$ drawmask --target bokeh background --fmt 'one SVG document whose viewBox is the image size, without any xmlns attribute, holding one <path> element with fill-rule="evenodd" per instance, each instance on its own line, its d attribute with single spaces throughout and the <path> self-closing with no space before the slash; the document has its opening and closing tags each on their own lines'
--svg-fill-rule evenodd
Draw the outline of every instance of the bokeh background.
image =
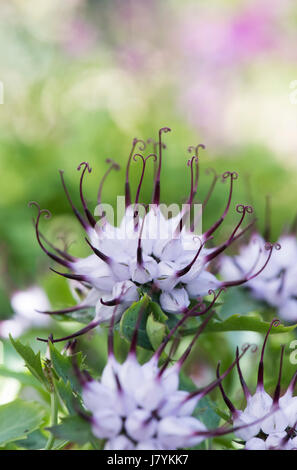
<svg viewBox="0 0 297 470">
<path fill-rule="evenodd" d="M 77 165 L 87 160 L 94 171 L 87 177 L 86 194 L 91 208 L 95 207 L 98 184 L 106 168 L 105 158 L 113 158 L 122 166 L 121 172 L 113 172 L 104 188 L 103 201 L 114 203 L 118 194 L 123 194 L 125 165 L 133 137 L 156 139 L 159 127 L 170 126 L 173 132 L 165 137 L 167 148 L 164 155 L 162 197 L 165 202 L 183 202 L 189 190 L 188 146 L 203 143 L 207 148 L 201 155 L 201 173 L 198 196 L 202 201 L 212 180 L 204 171 L 211 166 L 219 173 L 226 170 L 237 171 L 240 176 L 235 189 L 233 210 L 222 228 L 221 237 L 229 233 L 236 203 L 253 203 L 262 231 L 266 194 L 271 196 L 272 237 L 276 239 L 285 225 L 291 223 L 296 214 L 297 140 L 297 5 L 289 0 L 214 0 L 210 2 L 195 0 L 66 0 L 2 0 L 0 26 L 0 78 L 3 90 L 3 102 L 0 106 L 0 247 L 1 251 L 0 302 L 0 319 L 8 318 L 13 312 L 10 300 L 15 290 L 37 285 L 44 288 L 53 309 L 73 304 L 67 283 L 49 272 L 50 262 L 37 246 L 32 223 L 34 210 L 28 208 L 28 201 L 35 200 L 53 213 L 52 221 L 43 221 L 43 232 L 57 244 L 69 243 L 74 254 L 88 253 L 63 192 L 58 171 L 62 168 L 74 200 L 79 204 Z M 207 366 L 229 350 L 231 341 L 224 338 L 216 345 L 216 359 L 208 357 L 213 344 L 207 339 L 200 352 L 199 376 L 212 377 Z M 226 202 L 226 186 L 219 184 L 204 215 L 204 227 L 215 220 Z M 104 345 L 100 339 L 93 342 L 91 362 L 104 361 Z M 5 402 L 19 388 L 11 378 L 9 384 L 2 382 L 1 400 Z M 5 367 L 18 367 L 10 345 L 5 341 Z M 151 169 L 143 189 L 143 198 L 149 199 L 152 187 Z M 134 188 L 138 182 L 140 166 L 134 163 L 132 170 Z M 36 349 L 35 333 L 30 330 L 24 335 Z M 71 324 L 52 327 L 64 330 Z"/>
</svg>

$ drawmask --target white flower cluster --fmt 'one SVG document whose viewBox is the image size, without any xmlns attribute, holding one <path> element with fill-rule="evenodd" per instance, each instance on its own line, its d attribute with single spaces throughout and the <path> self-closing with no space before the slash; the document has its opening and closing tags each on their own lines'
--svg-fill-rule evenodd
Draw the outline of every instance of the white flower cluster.
<svg viewBox="0 0 297 470">
<path fill-rule="evenodd" d="M 122 365 L 111 356 L 103 372 L 100 381 L 91 380 L 85 383 L 83 387 L 83 399 L 86 409 L 92 412 L 92 431 L 97 438 L 106 439 L 105 450 L 164 450 L 193 447 L 198 444 L 208 436 L 208 430 L 201 421 L 191 416 L 199 398 L 196 396 L 192 397 L 187 391 L 178 390 L 179 380 L 179 370 L 174 367 L 166 369 L 162 375 L 154 359 L 141 366 L 134 355 L 130 355 Z"/>
<path fill-rule="evenodd" d="M 264 341 L 261 354 L 258 370 L 258 380 L 256 390 L 254 394 L 251 393 L 245 382 L 238 362 L 237 367 L 246 402 L 246 406 L 243 411 L 235 408 L 226 395 L 224 390 L 221 384 L 219 384 L 224 400 L 231 412 L 236 436 L 245 442 L 245 450 L 297 450 L 297 439 L 296 435 L 297 421 L 297 396 L 293 396 L 295 386 L 297 379 L 297 371 L 294 375 L 285 393 L 280 396 L 284 349 L 282 346 L 278 381 L 272 398 L 264 389 L 264 353 L 268 337 L 272 327 L 280 325 L 277 320 L 273 320 Z M 244 427 L 247 423 L 249 426 Z"/>
<path fill-rule="evenodd" d="M 103 231 L 94 230 L 89 232 L 91 246 L 94 252 L 90 257 L 72 262 L 70 267 L 73 272 L 81 276 L 92 288 L 84 301 L 84 305 L 96 306 L 97 319 L 103 322 L 110 320 L 116 304 L 118 318 L 131 304 L 139 299 L 138 287 L 144 285 L 152 287 L 160 292 L 160 304 L 163 310 L 168 313 L 182 313 L 187 311 L 191 298 L 195 299 L 199 296 L 207 295 L 209 290 L 219 287 L 220 283 L 214 275 L 207 271 L 208 262 L 206 258 L 210 251 L 202 246 L 200 240 L 194 235 L 183 229 L 178 236 L 173 236 L 182 215 L 180 214 L 172 219 L 166 219 L 159 208 L 153 205 L 147 215 L 135 223 L 134 212 L 131 208 L 127 210 L 119 228 L 106 224 Z"/>
<path fill-rule="evenodd" d="M 257 424 L 235 432 L 236 436 L 245 441 L 245 449 L 250 450 L 272 450 L 276 449 L 291 450 L 297 450 L 297 437 L 295 437 L 295 430 L 297 419 L 297 396 L 293 396 L 293 391 L 290 387 L 283 396 L 279 400 L 279 409 L 275 411 L 274 407 L 273 399 L 263 388 L 259 388 L 254 395 L 247 398 L 247 405 L 244 411 L 237 411 L 238 415 L 234 420 L 235 426 L 245 423 L 253 422 L 258 418 L 264 418 L 263 421 Z M 265 439 L 257 437 L 260 432 L 264 433 Z M 266 419 L 264 417 L 270 414 Z"/>
<path fill-rule="evenodd" d="M 254 297 L 258 299 L 263 300 L 273 307 L 277 308 L 278 314 L 282 319 L 293 322 L 297 321 L 297 243 L 296 236 L 292 235 L 283 235 L 279 240 L 279 244 L 282 248 L 279 253 L 275 254 L 271 258 L 270 262 L 263 272 L 245 284 L 251 291 Z M 256 234 L 251 237 L 250 242 L 246 245 L 241 246 L 239 255 L 232 257 L 221 257 L 221 274 L 224 280 L 232 279 L 246 271 L 253 264 L 256 270 L 263 261 L 265 255 L 262 248 L 264 241 L 260 235 Z"/>
</svg>

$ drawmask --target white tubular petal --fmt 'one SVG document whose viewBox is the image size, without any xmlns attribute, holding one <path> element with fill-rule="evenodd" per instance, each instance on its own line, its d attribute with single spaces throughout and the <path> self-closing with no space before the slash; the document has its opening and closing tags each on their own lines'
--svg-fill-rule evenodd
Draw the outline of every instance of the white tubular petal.
<svg viewBox="0 0 297 470">
<path fill-rule="evenodd" d="M 253 437 L 246 442 L 245 446 L 245 450 L 266 450 L 265 441 L 261 439 Z"/>
<path fill-rule="evenodd" d="M 102 323 L 110 321 L 115 311 L 115 321 L 116 323 L 124 311 L 126 307 L 125 308 L 125 304 L 121 304 L 114 306 L 107 306 L 102 304 L 100 300 L 99 301 L 96 306 L 96 320 L 101 322 Z"/>
<path fill-rule="evenodd" d="M 190 416 L 193 412 L 197 403 L 197 398 L 193 398 L 192 400 L 189 400 L 184 403 L 183 402 L 188 395 L 188 392 L 179 390 L 169 395 L 168 395 L 167 399 L 163 406 L 158 410 L 158 414 L 162 417 L 171 415 L 176 416 Z"/>
<path fill-rule="evenodd" d="M 216 289 L 219 287 L 220 283 L 213 274 L 207 271 L 203 271 L 198 275 L 196 279 L 193 280 L 186 284 L 186 289 L 191 299 L 199 296 L 203 296 L 207 295 L 210 289 Z"/>
<path fill-rule="evenodd" d="M 99 411 L 93 414 L 92 429 L 94 435 L 100 439 L 111 438 L 115 437 L 119 434 L 122 428 L 122 420 L 118 414 L 112 409 L 107 408 Z"/>
<path fill-rule="evenodd" d="M 157 276 L 158 272 L 158 265 L 156 261 L 152 258 L 146 255 L 143 255 L 143 263 L 140 267 L 137 263 L 137 259 L 135 258 L 129 262 L 130 273 L 132 281 L 136 282 L 140 284 L 144 284 L 153 280 Z"/>
<path fill-rule="evenodd" d="M 171 239 L 165 243 L 158 257 L 159 258 L 164 261 L 175 261 L 182 253 L 182 246 L 180 238 L 175 238 L 177 239 Z"/>
<path fill-rule="evenodd" d="M 109 357 L 108 360 L 107 364 L 103 370 L 101 377 L 101 383 L 105 386 L 112 390 L 116 391 L 117 389 L 117 384 L 115 378 L 115 374 L 119 374 L 120 369 L 120 365 L 113 357 Z"/>
<path fill-rule="evenodd" d="M 173 366 L 174 367 L 167 368 L 161 377 L 161 382 L 162 386 L 167 394 L 169 394 L 173 393 L 178 390 L 179 380 L 179 376 L 178 369 L 177 369 Z"/>
<path fill-rule="evenodd" d="M 244 441 L 247 441 L 258 434 L 261 428 L 261 421 L 260 423 L 254 424 L 238 430 L 234 433 L 236 436 Z M 248 414 L 247 409 L 243 412 L 241 411 L 237 411 L 238 415 L 233 421 L 233 424 L 235 427 L 240 426 L 244 426 L 247 424 L 253 423 L 258 420 L 255 416 Z"/>
<path fill-rule="evenodd" d="M 190 304 L 190 301 L 187 292 L 184 288 L 176 288 L 171 291 L 163 292 L 160 296 L 160 304 L 162 308 L 165 312 L 172 313 L 183 313 Z"/>
<path fill-rule="evenodd" d="M 120 435 L 112 439 L 108 440 L 104 448 L 104 450 L 134 450 L 135 448 L 134 444 L 133 444 L 129 438 L 123 435 Z"/>
<path fill-rule="evenodd" d="M 289 427 L 293 427 L 297 421 L 297 396 L 292 397 L 287 393 L 280 398 L 279 403 L 281 408 L 285 414 L 287 418 L 287 422 Z"/>
<path fill-rule="evenodd" d="M 93 254 L 89 256 L 88 257 L 79 259 L 71 264 L 71 266 L 74 272 L 78 274 L 87 275 L 93 272 L 98 272 L 105 267 L 106 267 L 106 263 L 99 258 L 94 254 Z"/>
<path fill-rule="evenodd" d="M 91 288 L 93 289 L 89 290 L 86 296 L 82 302 L 80 302 L 80 305 L 84 305 L 93 306 L 95 307 L 99 299 L 106 294 L 102 291 L 97 290 L 99 289 Z"/>
<path fill-rule="evenodd" d="M 111 269 L 114 276 L 117 281 L 124 281 L 128 279 L 129 279 L 130 275 L 129 265 L 129 261 L 125 262 L 126 263 L 115 262 L 111 264 Z"/>
<path fill-rule="evenodd" d="M 269 412 L 270 412 L 273 401 L 269 394 L 267 393 L 263 390 L 258 390 L 253 396 L 249 397 L 247 407 L 245 411 L 250 415 L 255 417 L 256 419 L 260 418 L 264 416 Z"/>
<path fill-rule="evenodd" d="M 101 409 L 108 408 L 113 408 L 115 403 L 115 395 L 111 389 L 103 385 L 97 381 L 90 381 L 85 384 L 83 388 L 82 396 L 84 404 L 87 409 L 93 413 L 95 413 Z"/>
<path fill-rule="evenodd" d="M 125 281 L 119 282 L 116 283 L 113 288 L 112 294 L 112 298 L 120 298 L 121 302 L 122 303 L 131 305 L 131 304 L 139 299 L 139 294 L 137 288 L 137 287 L 132 281 L 126 280 Z"/>
<path fill-rule="evenodd" d="M 156 380 L 149 381 L 151 382 L 146 381 L 142 384 L 138 384 L 137 391 L 136 389 L 134 395 L 138 404 L 146 410 L 152 411 L 158 408 L 163 401 L 166 400 L 166 394 L 164 388 L 161 383 Z"/>
<path fill-rule="evenodd" d="M 156 431 L 157 425 L 157 421 L 152 418 L 151 412 L 141 409 L 136 409 L 128 417 L 125 422 L 125 428 L 129 436 L 133 439 L 137 441 L 144 441 L 152 437 Z"/>
<path fill-rule="evenodd" d="M 284 439 L 287 435 L 286 431 L 281 433 L 276 433 L 270 434 L 267 438 L 265 442 L 266 450 L 291 450 L 291 441 L 290 439 L 284 443 Z"/>
<path fill-rule="evenodd" d="M 206 431 L 207 433 L 207 428 L 198 420 L 192 417 L 177 417 L 169 416 L 164 418 L 159 422 L 158 429 L 158 441 L 166 448 L 170 448 L 175 449 L 180 448 L 191 447 L 198 444 L 206 438 L 202 436 L 195 436 L 194 434 L 196 431 L 201 432 Z"/>
<path fill-rule="evenodd" d="M 120 366 L 119 371 L 119 378 L 122 388 L 128 393 L 134 394 L 135 391 L 139 385 L 143 383 L 143 373 L 142 368 L 139 364 L 134 356 L 128 356 L 125 362 Z"/>
<path fill-rule="evenodd" d="M 116 280 L 109 267 L 107 265 L 101 269 L 100 272 L 91 272 L 93 273 L 87 275 L 88 282 L 93 286 L 98 289 L 107 292 L 111 292 L 116 281 Z"/>
<path fill-rule="evenodd" d="M 179 282 L 180 281 L 175 275 L 179 268 L 178 267 L 175 263 L 167 261 L 161 261 L 158 266 L 158 273 L 156 277 L 154 279 L 155 283 L 161 290 L 166 291 L 171 291 Z"/>
<path fill-rule="evenodd" d="M 287 416 L 284 412 L 284 411 L 280 409 L 280 410 L 274 412 L 266 419 L 259 425 L 261 425 L 261 429 L 267 434 L 274 433 L 279 433 L 283 431 L 287 428 L 289 420 Z"/>
</svg>

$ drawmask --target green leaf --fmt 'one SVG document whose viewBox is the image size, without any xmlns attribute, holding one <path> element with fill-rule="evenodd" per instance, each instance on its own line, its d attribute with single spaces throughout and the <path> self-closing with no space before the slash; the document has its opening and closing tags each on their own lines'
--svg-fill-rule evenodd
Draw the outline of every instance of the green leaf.
<svg viewBox="0 0 297 470">
<path fill-rule="evenodd" d="M 163 312 L 160 306 L 157 302 L 150 301 L 149 308 L 150 310 L 153 314 L 156 321 L 163 322 L 165 323 L 168 319 L 167 315 Z"/>
<path fill-rule="evenodd" d="M 10 335 L 10 340 L 12 344 L 18 353 L 24 360 L 26 366 L 35 378 L 40 382 L 49 390 L 49 384 L 42 367 L 40 356 L 40 351 L 36 354 L 29 345 L 24 345 L 18 340 L 14 340 Z"/>
<path fill-rule="evenodd" d="M 159 305 L 151 300 L 149 296 L 146 293 L 139 301 L 132 304 L 122 316 L 120 324 L 120 332 L 129 342 L 132 339 L 139 316 L 141 314 L 141 321 L 138 330 L 137 344 L 145 349 L 154 350 L 162 340 L 166 332 L 166 323 L 167 317 L 161 309 Z"/>
<path fill-rule="evenodd" d="M 64 402 L 67 409 L 69 413 L 73 415 L 77 413 L 77 410 L 81 408 L 81 404 L 77 396 L 75 396 L 72 390 L 72 388 L 69 381 L 65 383 L 63 379 L 61 377 L 60 380 L 54 380 L 55 385 L 55 389 L 56 389 L 62 401 Z"/>
<path fill-rule="evenodd" d="M 32 402 L 25 402 L 19 399 L 18 399 L 10 403 L 0 406 L 0 445 L 3 445 L 7 443 L 26 438 L 26 436 L 41 426 L 42 424 L 45 413 L 43 409 L 39 404 Z"/>
<path fill-rule="evenodd" d="M 29 450 L 37 450 L 44 449 L 46 445 L 47 441 L 47 437 L 39 430 L 35 430 L 37 431 L 33 431 L 26 439 L 19 440 L 18 443 L 17 441 L 18 447 L 23 448 Z"/>
<path fill-rule="evenodd" d="M 148 317 L 146 325 L 146 331 L 151 344 L 152 345 L 154 350 L 155 350 L 159 347 L 163 340 L 166 334 L 166 325 L 156 320 L 153 313 L 151 313 Z"/>
<path fill-rule="evenodd" d="M 224 296 L 224 300 L 220 309 L 219 310 L 219 316 L 224 320 L 235 314 L 241 314 L 239 315 L 247 314 L 251 312 L 262 311 L 265 307 L 264 303 L 256 299 L 251 296 L 248 290 L 241 287 L 234 287 L 231 289 L 227 290 Z"/>
<path fill-rule="evenodd" d="M 193 416 L 202 422 L 209 430 L 217 428 L 221 419 L 219 415 L 215 404 L 209 397 L 205 396 L 199 400 L 193 412 Z M 185 390 L 191 393 L 197 389 L 195 385 L 190 378 L 183 373 L 180 373 L 180 380 L 179 387 L 181 390 Z M 205 441 L 197 446 L 193 447 L 193 449 L 198 450 L 206 450 L 206 443 Z"/>
<path fill-rule="evenodd" d="M 73 391 L 79 393 L 81 389 L 79 382 L 75 374 L 73 364 L 73 360 L 68 356 L 61 354 L 56 348 L 53 343 L 49 342 L 50 357 L 51 359 L 52 365 L 58 377 L 62 379 L 65 383 L 69 382 Z M 82 362 L 81 353 L 80 353 L 75 356 L 79 366 Z"/>
<path fill-rule="evenodd" d="M 150 298 L 146 295 L 144 295 L 141 300 L 132 304 L 126 311 L 123 315 L 120 322 L 120 331 L 123 336 L 129 341 L 131 341 L 133 334 L 135 330 L 135 326 L 138 318 L 141 313 L 142 315 L 141 321 L 138 330 L 138 345 L 146 349 L 151 350 L 153 349 L 146 331 L 147 313 L 147 309 L 150 302 Z"/>
<path fill-rule="evenodd" d="M 62 420 L 61 424 L 48 428 L 47 428 L 56 438 L 65 440 L 79 444 L 83 445 L 91 441 L 93 437 L 91 430 L 91 426 L 89 422 L 81 417 L 77 415 L 75 416 L 69 416 L 63 419 Z"/>
<path fill-rule="evenodd" d="M 264 322 L 260 314 L 252 312 L 246 315 L 235 314 L 222 321 L 217 317 L 212 319 L 208 324 L 202 334 L 207 333 L 216 333 L 232 331 L 252 331 L 266 334 L 270 326 L 270 322 Z M 186 324 L 185 328 L 180 330 L 180 335 L 185 336 L 196 334 L 198 328 L 201 323 L 201 319 L 197 317 L 198 318 L 191 318 Z M 288 333 L 294 330 L 297 326 L 297 324 L 288 326 L 280 325 L 276 327 L 273 326 L 271 330 L 271 334 L 277 334 Z"/>
<path fill-rule="evenodd" d="M 223 321 L 214 320 L 209 323 L 205 330 L 206 333 L 215 332 L 238 331 L 253 331 L 261 333 L 267 333 L 270 326 L 270 322 L 264 322 L 259 314 L 255 313 L 251 313 L 247 315 L 241 315 L 237 314 L 230 317 Z M 273 326 L 271 330 L 271 334 L 289 333 L 295 329 L 297 326 L 296 324 L 289 326 L 280 325 L 276 327 Z"/>
</svg>

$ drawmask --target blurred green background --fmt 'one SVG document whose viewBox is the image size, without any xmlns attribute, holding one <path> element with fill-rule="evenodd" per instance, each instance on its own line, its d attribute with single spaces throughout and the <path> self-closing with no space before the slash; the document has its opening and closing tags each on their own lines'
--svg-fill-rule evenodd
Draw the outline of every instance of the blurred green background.
<svg viewBox="0 0 297 470">
<path fill-rule="evenodd" d="M 104 188 L 103 201 L 115 204 L 117 194 L 123 194 L 125 165 L 133 137 L 156 139 L 159 127 L 170 126 L 173 132 L 164 137 L 167 146 L 162 173 L 162 198 L 164 202 L 183 202 L 189 190 L 188 146 L 203 142 L 207 149 L 201 153 L 201 171 L 198 199 L 203 201 L 212 179 L 204 171 L 211 166 L 219 173 L 227 170 L 239 172 L 240 178 L 236 183 L 232 210 L 220 233 L 222 240 L 233 226 L 235 203 L 251 203 L 251 195 L 262 230 L 266 193 L 271 195 L 273 238 L 277 238 L 284 225 L 292 222 L 296 212 L 297 142 L 297 102 L 295 94 L 297 74 L 297 5 L 287 0 L 230 1 L 122 0 L 3 0 L 1 4 L 0 53 L 0 79 L 3 85 L 3 102 L 0 106 L 0 172 L 1 186 L 0 209 L 1 289 L 0 318 L 7 318 L 12 312 L 9 301 L 12 291 L 36 284 L 45 288 L 53 308 L 71 305 L 72 300 L 66 283 L 49 272 L 50 263 L 37 244 L 32 223 L 34 210 L 28 208 L 28 202 L 33 199 L 52 212 L 52 220 L 42 222 L 43 231 L 53 241 L 63 247 L 61 235 L 66 236 L 74 254 L 88 253 L 61 186 L 58 170 L 65 169 L 65 178 L 74 200 L 79 205 L 79 174 L 76 169 L 80 162 L 87 160 L 94 171 L 85 180 L 86 195 L 91 208 L 95 207 L 98 184 L 106 168 L 105 158 L 113 158 L 122 166 L 121 172 L 112 172 Z M 226 201 L 227 187 L 219 183 L 202 219 L 205 228 L 217 218 Z M 149 201 L 152 188 L 152 169 L 150 169 L 142 192 L 144 200 Z M 131 171 L 134 189 L 137 185 L 141 168 L 139 163 L 134 163 Z M 105 347 L 97 340 L 96 354 Z M 221 342 L 216 360 L 225 343 Z M 204 352 L 209 346 L 205 339 Z"/>
</svg>

